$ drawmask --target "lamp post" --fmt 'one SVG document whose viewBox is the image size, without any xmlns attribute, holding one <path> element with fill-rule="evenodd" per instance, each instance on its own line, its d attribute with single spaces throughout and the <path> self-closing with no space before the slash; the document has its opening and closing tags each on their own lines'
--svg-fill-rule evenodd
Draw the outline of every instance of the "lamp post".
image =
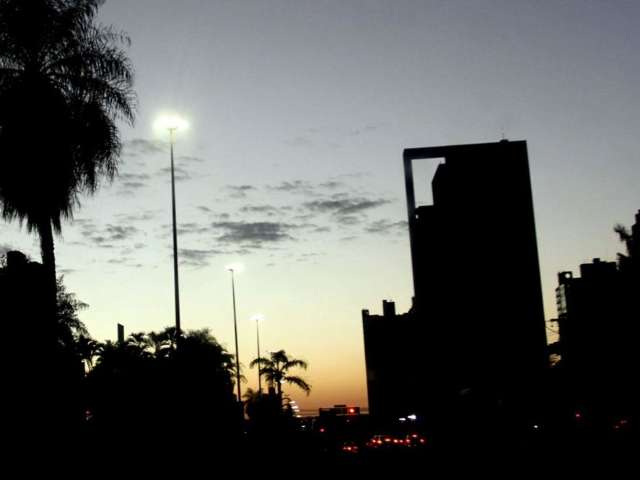
<svg viewBox="0 0 640 480">
<path fill-rule="evenodd" d="M 176 336 L 176 340 L 180 338 L 181 334 L 180 303 L 179 302 L 179 282 L 178 259 L 177 234 L 176 215 L 175 186 L 174 152 L 175 134 L 177 127 L 173 126 L 168 128 L 170 139 L 171 174 L 172 217 L 173 254 L 174 280 L 175 318 Z"/>
<path fill-rule="evenodd" d="M 188 126 L 187 122 L 180 118 L 174 115 L 162 115 L 156 122 L 156 127 L 169 132 L 170 148 L 171 193 L 172 209 L 172 228 L 173 250 L 174 288 L 176 342 L 181 336 L 181 323 L 180 312 L 179 289 L 178 250 L 176 212 L 175 179 L 174 152 L 175 138 L 177 130 L 186 130 Z"/>
<path fill-rule="evenodd" d="M 240 376 L 240 371 L 239 352 L 238 341 L 237 318 L 236 307 L 235 284 L 234 274 L 235 270 L 233 267 L 228 267 L 227 269 L 231 274 L 232 297 L 233 305 L 233 313 L 234 327 L 235 345 L 236 367 L 237 394 L 239 403 L 241 406 L 242 399 L 241 395 Z"/>
</svg>

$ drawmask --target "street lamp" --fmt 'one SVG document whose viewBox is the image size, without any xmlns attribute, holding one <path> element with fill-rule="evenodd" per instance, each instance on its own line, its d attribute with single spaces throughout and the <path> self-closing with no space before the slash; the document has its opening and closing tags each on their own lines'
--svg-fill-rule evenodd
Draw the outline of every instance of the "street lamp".
<svg viewBox="0 0 640 480">
<path fill-rule="evenodd" d="M 168 131 L 170 144 L 171 191 L 172 207 L 172 216 L 173 256 L 174 280 L 175 325 L 176 329 L 176 340 L 180 339 L 181 333 L 179 290 L 178 253 L 176 215 L 175 184 L 174 153 L 175 135 L 178 130 L 186 130 L 189 124 L 183 119 L 175 115 L 162 115 L 157 120 L 155 124 L 156 128 Z"/>
<path fill-rule="evenodd" d="M 252 316 L 252 320 L 255 320 L 256 324 L 257 344 L 258 371 L 258 392 L 262 395 L 261 379 L 260 346 L 259 323 L 264 320 L 264 316 L 260 314 Z"/>
<path fill-rule="evenodd" d="M 234 334 L 235 338 L 236 373 L 237 391 L 238 401 L 241 406 L 242 399 L 241 394 L 240 377 L 240 373 L 239 350 L 238 341 L 237 318 L 236 306 L 235 285 L 235 278 L 234 273 L 240 270 L 242 266 L 236 265 L 231 265 L 226 268 L 231 274 L 232 297 L 233 305 Z"/>
</svg>

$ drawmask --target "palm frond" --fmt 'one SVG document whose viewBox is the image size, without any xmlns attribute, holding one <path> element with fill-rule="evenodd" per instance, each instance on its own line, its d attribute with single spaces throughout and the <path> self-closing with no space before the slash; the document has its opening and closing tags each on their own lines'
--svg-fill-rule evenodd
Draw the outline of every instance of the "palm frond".
<svg viewBox="0 0 640 480">
<path fill-rule="evenodd" d="M 270 359 L 263 357 L 258 357 L 250 362 L 249 367 L 252 368 L 259 366 L 261 370 L 269 369 L 270 368 L 274 368 L 274 364 L 273 363 Z"/>
<path fill-rule="evenodd" d="M 282 367 L 285 371 L 295 367 L 301 368 L 305 370 L 308 368 L 308 364 L 306 361 L 299 359 L 293 359 L 284 363 Z"/>
<path fill-rule="evenodd" d="M 621 241 L 626 242 L 627 242 L 632 239 L 632 236 L 629 230 L 625 226 L 620 224 L 616 224 L 614 227 L 614 231 L 619 237 Z"/>
<path fill-rule="evenodd" d="M 283 379 L 286 383 L 294 385 L 298 387 L 304 391 L 307 395 L 309 395 L 311 391 L 311 386 L 303 379 L 299 377 L 295 376 L 285 376 Z"/>
</svg>

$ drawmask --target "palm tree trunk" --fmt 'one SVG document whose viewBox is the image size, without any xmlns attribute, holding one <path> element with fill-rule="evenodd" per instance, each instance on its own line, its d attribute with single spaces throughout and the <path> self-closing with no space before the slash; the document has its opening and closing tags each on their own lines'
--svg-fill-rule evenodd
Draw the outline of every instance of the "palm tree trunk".
<svg viewBox="0 0 640 480">
<path fill-rule="evenodd" d="M 57 285 L 54 246 L 53 230 L 50 219 L 46 218 L 38 224 L 38 230 L 40 242 L 42 262 L 45 274 L 45 332 L 47 336 L 46 343 L 53 342 L 49 345 L 55 345 L 56 320 L 57 308 Z"/>
<path fill-rule="evenodd" d="M 277 387 L 277 395 L 279 406 L 280 409 L 282 406 L 282 388 L 281 379 L 278 379 L 277 383 L 276 381 Z"/>
<path fill-rule="evenodd" d="M 57 291 L 55 265 L 54 244 L 52 226 L 50 219 L 46 218 L 38 222 L 37 229 L 40 239 L 41 254 L 44 273 L 44 277 L 42 285 L 42 317 L 39 321 L 39 329 L 38 340 L 41 350 L 38 356 L 41 361 L 42 367 L 38 373 L 38 379 L 34 382 L 35 394 L 43 397 L 48 397 L 49 401 L 45 402 L 38 416 L 38 422 L 43 432 L 54 431 L 62 426 L 58 423 L 58 419 L 65 417 L 62 413 L 64 401 L 60 395 L 55 393 L 60 387 L 60 375 L 59 360 L 57 348 Z M 58 392 L 64 392 L 64 388 Z"/>
</svg>

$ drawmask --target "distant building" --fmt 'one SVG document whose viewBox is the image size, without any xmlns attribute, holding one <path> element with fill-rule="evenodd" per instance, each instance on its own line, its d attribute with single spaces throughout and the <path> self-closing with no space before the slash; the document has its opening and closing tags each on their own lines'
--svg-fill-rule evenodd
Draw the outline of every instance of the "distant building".
<svg viewBox="0 0 640 480">
<path fill-rule="evenodd" d="M 580 277 L 574 277 L 572 272 L 566 271 L 558 274 L 558 286 L 556 290 L 556 302 L 560 340 L 560 354 L 565 369 L 586 374 L 593 373 L 605 360 L 602 356 L 607 343 L 606 337 L 613 333 L 615 319 L 611 318 L 621 300 L 620 276 L 615 262 L 604 262 L 597 258 L 592 263 L 580 265 Z"/>
<path fill-rule="evenodd" d="M 602 261 L 597 258 L 590 263 L 580 265 L 580 276 L 574 276 L 572 272 L 565 271 L 558 274 L 558 286 L 556 290 L 556 304 L 558 316 L 560 365 L 567 384 L 566 388 L 572 402 L 598 416 L 605 417 L 630 415 L 638 410 L 639 396 L 640 353 L 638 349 L 640 338 L 640 271 L 638 249 L 640 242 L 640 212 L 637 213 L 635 225 L 626 239 L 627 255 L 621 255 L 618 263 Z"/>
<path fill-rule="evenodd" d="M 331 416 L 332 417 L 353 416 L 357 416 L 361 414 L 361 410 L 359 406 L 349 406 L 344 404 L 342 405 L 336 405 L 332 407 L 324 408 L 319 408 L 319 417 Z"/>
<path fill-rule="evenodd" d="M 314 420 L 312 429 L 326 442 L 340 445 L 345 441 L 364 441 L 370 432 L 368 415 L 361 415 L 360 407 L 352 405 L 335 405 L 332 407 L 319 409 L 318 415 Z"/>
<path fill-rule="evenodd" d="M 383 300 L 383 315 L 371 315 L 367 309 L 362 311 L 369 411 L 377 416 L 388 417 L 398 417 L 409 414 L 409 410 L 417 405 L 412 403 L 413 397 L 407 397 L 407 388 L 415 383 L 416 379 L 411 377 L 415 375 L 415 365 L 408 365 L 407 358 L 411 353 L 407 351 L 408 340 L 416 333 L 416 323 L 411 313 L 396 315 L 395 302 Z"/>
<path fill-rule="evenodd" d="M 524 398 L 545 365 L 546 337 L 532 195 L 526 141 L 492 143 L 409 149 L 403 151 L 415 298 L 412 310 L 404 315 L 363 316 L 370 408 L 372 415 L 386 414 L 390 411 L 406 414 L 417 407 L 422 411 L 437 412 L 452 405 L 462 397 L 483 396 L 499 402 L 515 397 Z M 438 159 L 440 163 L 432 181 L 433 205 L 416 206 L 412 162 L 419 159 Z"/>
</svg>

